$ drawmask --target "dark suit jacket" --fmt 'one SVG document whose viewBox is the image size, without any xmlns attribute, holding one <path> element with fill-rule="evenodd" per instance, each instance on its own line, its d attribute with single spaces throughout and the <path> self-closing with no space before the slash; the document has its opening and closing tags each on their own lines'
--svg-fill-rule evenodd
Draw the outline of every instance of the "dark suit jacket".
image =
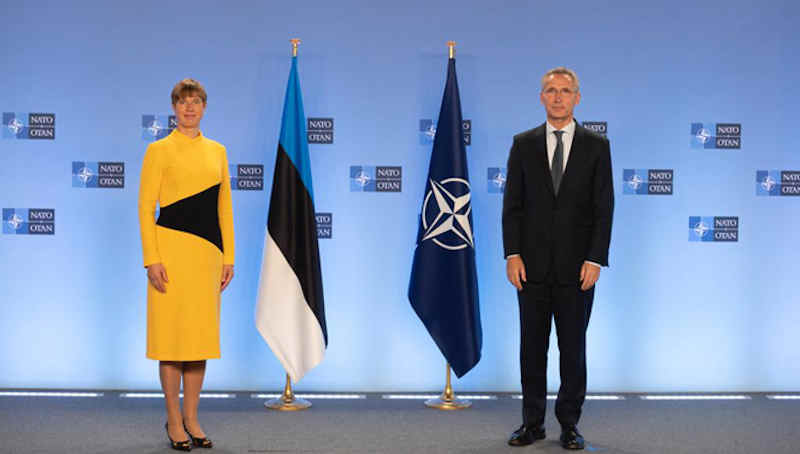
<svg viewBox="0 0 800 454">
<path fill-rule="evenodd" d="M 554 192 L 546 148 L 546 124 L 516 135 L 508 159 L 502 218 L 505 255 L 520 254 L 525 264 L 528 282 L 544 282 L 547 278 L 563 284 L 578 283 L 582 264 L 587 260 L 607 266 L 614 200 L 609 142 L 606 138 L 577 125 L 566 167 L 557 197 Z"/>
</svg>

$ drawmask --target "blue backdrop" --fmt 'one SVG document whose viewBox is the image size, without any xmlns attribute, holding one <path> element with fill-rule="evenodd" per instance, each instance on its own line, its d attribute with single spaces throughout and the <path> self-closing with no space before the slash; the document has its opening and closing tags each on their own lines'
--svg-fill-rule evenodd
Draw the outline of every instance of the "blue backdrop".
<svg viewBox="0 0 800 454">
<path fill-rule="evenodd" d="M 143 125 L 143 115 L 170 115 L 169 91 L 179 79 L 193 76 L 204 83 L 210 95 L 202 132 L 227 146 L 230 164 L 264 164 L 264 186 L 270 186 L 290 57 L 289 37 L 301 37 L 299 68 L 307 116 L 335 119 L 333 144 L 310 144 L 317 211 L 332 213 L 332 238 L 320 242 L 330 345 L 324 362 L 298 385 L 298 390 L 434 390 L 442 387 L 445 362 L 406 299 L 419 208 L 431 150 L 419 122 L 437 116 L 446 73 L 447 39 L 457 40 L 457 62 L 464 118 L 471 120 L 470 172 L 484 344 L 482 362 L 455 385 L 458 390 L 518 391 L 518 309 L 513 288 L 505 280 L 500 227 L 502 193 L 491 191 L 490 168 L 504 168 L 512 135 L 539 124 L 545 116 L 537 98 L 541 73 L 563 63 L 581 76 L 582 103 L 575 110 L 578 120 L 606 122 L 612 151 L 617 202 L 609 268 L 602 271 L 588 334 L 589 387 L 591 391 L 749 390 L 796 390 L 800 379 L 800 305 L 796 294 L 799 197 L 756 195 L 772 183 L 757 180 L 757 171 L 800 171 L 798 135 L 791 132 L 800 93 L 796 80 L 800 40 L 794 26 L 800 7 L 789 0 L 757 4 L 742 0 L 695 2 L 656 1 L 572 2 L 567 6 L 535 1 L 402 2 L 389 4 L 350 0 L 335 2 L 193 2 L 191 8 L 167 2 L 142 1 L 111 6 L 106 2 L 6 2 L 0 22 L 0 109 L 4 114 L 0 153 L 0 205 L 5 209 L 0 251 L 0 387 L 157 389 L 156 364 L 145 359 L 145 286 L 136 213 L 139 171 L 149 132 Z M 209 364 L 206 389 L 279 389 L 285 373 L 254 328 L 253 317 L 269 191 L 234 191 L 237 255 L 235 279 L 222 298 L 222 359 Z M 351 166 L 402 166 L 402 192 L 352 191 Z M 624 169 L 673 169 L 673 195 L 625 194 Z M 689 241 L 699 224 L 689 217 L 736 216 L 739 224 L 737 242 Z M 98 173 L 101 162 L 124 162 L 124 188 L 87 188 L 73 171 L 73 161 Z M 740 125 L 740 149 L 699 148 L 691 123 L 700 123 L 714 137 L 718 123 Z M 17 221 L 51 216 L 39 208 L 54 209 L 54 235 L 16 234 Z M 551 344 L 550 384 L 557 387 L 556 343 Z"/>
</svg>

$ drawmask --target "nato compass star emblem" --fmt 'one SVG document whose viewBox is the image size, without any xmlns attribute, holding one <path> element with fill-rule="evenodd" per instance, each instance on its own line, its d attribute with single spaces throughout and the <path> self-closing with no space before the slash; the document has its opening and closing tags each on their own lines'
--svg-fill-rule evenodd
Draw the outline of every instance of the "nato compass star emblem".
<svg viewBox="0 0 800 454">
<path fill-rule="evenodd" d="M 20 218 L 16 213 L 12 215 L 12 217 L 6 222 L 16 231 L 23 222 L 23 219 L 21 218 Z"/>
<path fill-rule="evenodd" d="M 764 180 L 760 183 L 762 188 L 766 191 L 768 192 L 772 190 L 772 188 L 778 183 L 769 175 L 767 175 Z"/>
<path fill-rule="evenodd" d="M 357 176 L 353 179 L 362 187 L 365 187 L 369 182 L 371 178 L 362 170 L 361 170 Z"/>
<path fill-rule="evenodd" d="M 639 174 L 634 173 L 631 177 L 627 182 L 627 183 L 633 190 L 637 190 L 644 182 L 644 181 Z"/>
<path fill-rule="evenodd" d="M 421 241 L 431 240 L 440 247 L 450 250 L 459 250 L 468 247 L 474 247 L 472 229 L 469 217 L 471 210 L 471 189 L 468 181 L 460 178 L 450 178 L 437 182 L 430 179 L 430 189 L 426 195 L 423 205 L 422 221 L 425 231 Z M 429 223 L 428 205 L 432 196 L 435 201 L 435 206 L 432 206 L 430 216 L 434 219 Z M 453 189 L 459 186 L 464 186 L 463 195 L 457 196 L 453 195 Z M 453 187 L 449 192 L 446 186 Z"/>
<path fill-rule="evenodd" d="M 89 168 L 84 166 L 79 172 L 77 175 L 80 180 L 83 184 L 86 184 L 94 175 Z"/>
<path fill-rule="evenodd" d="M 499 172 L 493 177 L 492 182 L 499 188 L 503 188 L 505 184 L 506 180 L 506 175 L 501 172 Z"/>
<path fill-rule="evenodd" d="M 7 128 L 15 135 L 25 126 L 15 117 L 8 123 Z"/>
<path fill-rule="evenodd" d="M 699 128 L 701 129 L 697 132 L 696 137 L 699 142 L 703 144 L 707 143 L 710 138 L 711 138 L 711 134 L 708 130 L 704 128 Z"/>
<path fill-rule="evenodd" d="M 154 119 L 150 126 L 147 128 L 150 133 L 153 137 L 156 137 L 162 129 L 166 129 L 160 125 L 157 120 Z"/>
<path fill-rule="evenodd" d="M 432 123 L 424 132 L 424 133 L 429 139 L 433 140 L 436 134 L 436 125 Z"/>
<path fill-rule="evenodd" d="M 697 235 L 700 238 L 704 237 L 705 235 L 710 229 L 707 225 L 701 221 L 696 224 L 696 225 L 693 230 Z"/>
</svg>

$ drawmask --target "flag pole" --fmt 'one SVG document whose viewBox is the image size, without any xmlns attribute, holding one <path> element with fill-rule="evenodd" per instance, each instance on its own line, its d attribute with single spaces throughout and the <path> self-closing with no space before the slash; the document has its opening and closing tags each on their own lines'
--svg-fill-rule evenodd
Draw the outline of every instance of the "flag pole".
<svg viewBox="0 0 800 454">
<path fill-rule="evenodd" d="M 269 409 L 283 411 L 297 411 L 306 409 L 312 406 L 311 402 L 304 399 L 299 398 L 294 395 L 291 384 L 291 379 L 288 373 L 286 375 L 286 383 L 283 393 L 279 398 L 271 399 L 265 402 L 264 406 Z"/>
<path fill-rule="evenodd" d="M 297 411 L 307 409 L 313 405 L 307 400 L 296 397 L 293 392 L 290 375 L 287 372 L 285 386 L 282 395 L 278 398 L 268 400 L 264 404 L 265 408 L 282 411 Z M 292 58 L 297 56 L 298 45 L 302 40 L 296 38 L 290 39 L 292 46 Z"/>
<path fill-rule="evenodd" d="M 456 398 L 451 385 L 451 368 L 448 362 L 446 370 L 446 385 L 444 391 L 439 397 L 425 401 L 425 405 L 431 408 L 442 410 L 459 410 L 468 408 L 472 405 L 470 401 Z"/>
</svg>

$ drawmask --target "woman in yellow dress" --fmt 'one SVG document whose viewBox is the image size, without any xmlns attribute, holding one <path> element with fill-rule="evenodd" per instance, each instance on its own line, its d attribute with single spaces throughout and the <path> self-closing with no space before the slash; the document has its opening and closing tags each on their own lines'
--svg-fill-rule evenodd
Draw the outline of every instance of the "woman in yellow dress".
<svg viewBox="0 0 800 454">
<path fill-rule="evenodd" d="M 159 373 L 166 404 L 167 420 L 166 429 L 173 449 L 189 451 L 193 446 L 210 448 L 212 444 L 198 422 L 197 410 L 207 359 L 220 358 L 219 334 L 220 295 L 233 278 L 234 242 L 230 180 L 225 147 L 203 136 L 198 127 L 207 104 L 207 93 L 200 83 L 192 79 L 184 79 L 173 88 L 171 99 L 178 125 L 170 135 L 148 146 L 142 167 L 138 206 L 144 261 L 149 282 L 147 292 L 147 358 L 159 360 Z M 179 397 L 182 379 L 184 398 L 182 412 Z M 157 203 L 160 209 L 157 221 L 155 217 Z"/>
</svg>

